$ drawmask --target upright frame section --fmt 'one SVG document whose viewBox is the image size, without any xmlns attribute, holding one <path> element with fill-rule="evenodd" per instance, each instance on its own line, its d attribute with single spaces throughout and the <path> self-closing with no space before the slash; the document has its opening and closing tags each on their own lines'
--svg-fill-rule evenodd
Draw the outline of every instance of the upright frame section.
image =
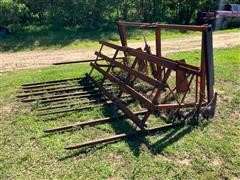
<svg viewBox="0 0 240 180">
<path fill-rule="evenodd" d="M 201 52 L 201 63 L 199 72 L 201 73 L 200 82 L 200 92 L 199 97 L 200 95 L 199 104 L 201 104 L 204 100 L 206 95 L 205 90 L 207 85 L 207 102 L 209 103 L 215 100 L 216 98 L 216 93 L 214 93 L 214 69 L 213 52 L 212 31 L 212 27 L 209 25 L 196 26 L 188 25 L 163 24 L 155 23 L 143 23 L 133 22 L 117 21 L 119 32 L 121 43 L 123 47 L 127 47 L 128 45 L 126 31 L 127 31 L 127 27 L 135 27 L 143 29 L 154 29 L 155 31 L 156 56 L 158 57 L 162 57 L 162 53 L 161 34 L 161 30 L 164 29 L 184 30 L 189 31 L 199 31 L 202 33 Z M 163 66 L 160 66 L 156 67 L 159 79 L 162 79 L 163 74 L 167 71 L 165 69 Z M 153 68 L 152 71 L 154 71 Z"/>
</svg>

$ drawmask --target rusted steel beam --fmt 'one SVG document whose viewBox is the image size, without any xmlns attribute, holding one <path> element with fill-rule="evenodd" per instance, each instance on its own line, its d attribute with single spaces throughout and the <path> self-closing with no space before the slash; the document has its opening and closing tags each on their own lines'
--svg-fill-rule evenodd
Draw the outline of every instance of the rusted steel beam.
<svg viewBox="0 0 240 180">
<path fill-rule="evenodd" d="M 96 84 L 96 85 L 102 93 L 106 96 L 113 102 L 114 102 L 114 104 L 118 106 L 120 110 L 124 112 L 140 129 L 144 130 L 144 126 L 145 126 L 139 118 L 135 115 L 125 106 L 123 101 L 121 99 L 117 98 L 110 93 L 102 86 L 88 74 L 86 74 L 86 77 L 88 77 L 90 81 L 94 84 Z"/>
<path fill-rule="evenodd" d="M 82 90 L 84 87 L 85 86 L 80 86 L 76 87 L 69 88 L 59 89 L 47 91 L 43 91 L 30 93 L 21 94 L 16 96 L 16 97 L 21 98 L 23 97 L 34 96 L 47 94 L 51 94 L 60 93 L 74 91 Z M 93 85 L 92 87 L 94 87 Z M 84 91 L 83 93 L 85 93 Z"/>
<path fill-rule="evenodd" d="M 101 73 L 112 82 L 118 85 L 121 90 L 128 93 L 137 100 L 142 103 L 142 104 L 145 108 L 155 110 L 155 107 L 153 103 L 149 100 L 139 93 L 134 89 L 128 85 L 125 84 L 125 83 L 114 76 L 108 73 L 101 68 L 96 65 L 93 63 L 91 63 L 91 66 L 95 68 L 95 69 Z"/>
<path fill-rule="evenodd" d="M 79 105 L 86 105 L 84 104 L 90 105 L 104 103 L 109 101 L 104 97 L 101 97 L 96 99 L 84 101 L 79 103 L 79 102 L 68 104 L 70 103 L 65 104 L 67 103 L 59 103 L 52 106 L 53 105 L 47 106 L 42 106 L 42 107 L 37 109 L 37 111 L 44 111 L 56 109 L 62 108 L 66 108 Z M 125 100 L 129 101 L 131 100 L 130 96 L 124 95 L 123 94 L 122 99 Z"/>
<path fill-rule="evenodd" d="M 22 93 L 19 95 L 22 95 L 24 93 L 30 93 L 28 94 L 35 92 L 37 92 L 46 91 L 46 92 L 51 90 L 55 90 L 61 88 L 66 88 L 79 87 L 79 85 L 77 84 L 70 85 L 68 84 L 62 84 L 64 85 L 60 84 L 62 85 L 52 86 L 45 87 L 38 89 L 39 88 L 27 89 L 21 89 L 23 90 L 18 93 Z"/>
<path fill-rule="evenodd" d="M 162 56 L 161 47 L 161 30 L 160 28 L 156 28 L 155 33 L 156 43 L 155 41 L 156 45 L 156 55 L 157 57 L 161 57 Z M 160 66 L 162 65 L 157 65 L 157 74 L 154 74 L 154 76 L 158 78 L 160 80 L 162 80 L 163 76 L 162 72 L 164 67 Z M 151 52 L 147 54 L 152 54 Z"/>
<path fill-rule="evenodd" d="M 70 81 L 77 80 L 81 80 L 85 79 L 85 77 L 83 78 L 70 78 L 66 79 L 56 80 L 49 81 L 34 83 L 25 84 L 21 85 L 24 87 L 28 87 L 31 86 L 29 87 L 37 85 L 52 84 L 62 82 Z"/>
<path fill-rule="evenodd" d="M 182 108 L 188 108 L 195 111 L 196 116 L 201 112 L 207 116 L 207 112 L 212 110 L 214 115 L 216 99 L 213 88 L 214 80 L 211 28 L 207 25 L 199 26 L 191 26 L 153 23 L 118 22 L 119 32 L 122 46 L 117 45 L 103 41 L 100 41 L 101 46 L 100 51 L 95 53 L 97 55 L 95 60 L 68 62 L 57 63 L 57 65 L 63 64 L 89 62 L 92 68 L 89 75 L 87 73 L 85 78 L 76 78 L 50 81 L 23 85 L 22 88 L 26 93 L 18 95 L 24 101 L 39 101 L 43 105 L 38 111 L 41 116 L 84 110 L 107 105 L 114 105 L 125 114 L 117 117 L 109 117 L 83 122 L 79 122 L 72 124 L 45 130 L 46 133 L 62 131 L 99 123 L 109 122 L 119 118 L 125 117 L 131 120 L 140 129 L 133 132 L 118 134 L 110 137 L 69 146 L 64 148 L 69 150 L 117 140 L 137 135 L 154 133 L 161 130 L 166 130 L 176 126 L 184 125 L 183 123 L 171 124 L 153 128 L 146 128 L 146 121 L 152 113 L 167 109 L 171 109 L 176 112 Z M 161 46 L 161 29 L 169 29 L 198 31 L 202 31 L 202 39 L 201 60 L 200 67 L 173 60 L 168 58 L 162 57 Z M 144 51 L 127 47 L 126 27 L 131 26 L 138 27 L 143 29 L 147 28 L 155 30 L 156 55 L 153 55 L 150 48 L 145 41 L 145 47 Z M 151 95 L 151 99 L 145 97 L 145 94 L 138 92 L 135 81 L 137 78 L 153 87 Z M 192 103 L 186 103 L 185 97 L 192 94 L 188 93 L 194 77 L 196 77 L 195 97 Z M 138 101 L 142 107 L 147 108 L 142 112 L 134 113 L 128 106 L 132 101 Z M 101 53 L 104 45 L 116 51 L 113 57 L 111 58 Z M 176 86 L 170 87 L 167 82 L 172 72 L 176 71 Z M 90 76 L 94 69 L 104 75 L 100 82 Z M 80 103 L 68 104 L 64 102 L 61 104 L 52 102 L 59 102 L 69 100 L 72 98 L 80 99 Z M 124 92 L 130 95 L 130 101 L 124 100 L 122 94 Z M 105 80 L 109 80 L 113 86 L 109 88 L 104 85 Z M 136 60 L 129 65 L 128 59 L 131 55 Z M 117 58 L 119 50 L 123 53 L 125 57 Z M 153 77 L 148 75 L 148 66 L 149 64 Z M 171 104 L 166 103 L 170 95 L 172 96 L 171 100 Z M 81 84 L 80 88 L 69 83 Z M 166 102 L 163 104 L 159 104 L 161 98 L 165 98 L 160 102 Z M 179 98 L 177 92 L 179 92 L 183 93 Z M 169 90 L 170 92 L 163 93 L 163 90 Z M 89 101 L 81 101 L 90 97 Z M 44 93 L 50 93 L 43 98 Z M 97 63 L 104 60 L 107 62 L 101 63 Z M 114 75 L 117 70 L 119 75 Z M 85 86 L 90 86 L 89 90 Z M 207 97 L 204 96 L 207 91 Z M 172 81 L 168 83 L 172 85 Z M 117 59 L 123 59 L 118 61 Z M 48 105 L 54 105 L 49 107 Z"/>
<path fill-rule="evenodd" d="M 166 83 L 170 76 L 172 71 L 171 69 L 167 69 L 167 70 L 162 80 L 163 83 Z"/>
<path fill-rule="evenodd" d="M 195 107 L 199 105 L 199 103 L 185 103 L 187 104 L 182 103 L 180 104 L 162 104 L 156 105 L 156 107 L 158 110 L 167 109 L 173 109 L 182 108 L 186 108 Z M 207 104 L 205 103 L 200 104 L 203 106 L 204 106 Z"/>
<path fill-rule="evenodd" d="M 131 48 L 127 48 L 127 52 L 131 55 L 135 56 L 141 59 L 145 59 L 150 62 L 152 62 L 158 65 L 163 66 L 170 69 L 175 70 L 181 70 L 186 72 L 187 73 L 192 73 L 197 75 L 201 74 L 199 72 L 199 68 L 195 66 L 192 66 L 187 64 L 183 64 L 183 63 L 162 57 L 158 57 L 154 55 L 143 52 L 141 52 Z"/>
<path fill-rule="evenodd" d="M 161 47 L 161 29 L 160 28 L 156 28 L 155 34 L 156 40 L 156 54 L 159 58 L 160 57 L 162 56 Z"/>
<path fill-rule="evenodd" d="M 109 117 L 97 119 L 88 121 L 80 122 L 76 122 L 76 123 L 64 126 L 52 128 L 44 130 L 45 133 L 49 133 L 61 131 L 64 131 L 79 127 L 82 128 L 85 126 L 98 124 L 102 123 L 111 122 L 111 121 L 119 119 L 126 118 L 126 115 L 121 115 L 119 116 L 113 117 Z M 142 110 L 144 111 L 134 112 L 135 115 L 141 115 L 146 113 L 148 111 L 146 110 Z"/>
<path fill-rule="evenodd" d="M 145 27 L 143 26 L 141 27 L 146 28 L 154 28 L 169 29 L 179 30 L 194 31 L 198 31 L 202 32 L 207 30 L 208 29 L 208 25 L 195 26 L 193 25 L 183 25 L 167 24 L 157 24 L 155 25 L 149 25 L 151 26 L 146 25 Z"/>
<path fill-rule="evenodd" d="M 73 61 L 69 61 L 63 62 L 53 63 L 53 65 L 60 65 L 73 64 L 84 63 L 91 62 L 102 61 L 105 59 L 96 59 L 98 60 L 94 59 L 90 59 L 92 60 L 85 60 Z M 118 57 L 115 59 L 121 59 L 125 57 L 123 57 Z"/>
<path fill-rule="evenodd" d="M 99 91 L 98 93 L 93 94 L 89 94 L 88 92 L 88 94 L 78 95 L 66 97 L 60 98 L 51 99 L 43 100 L 40 101 L 41 104 L 48 103 L 57 102 L 64 101 L 72 99 L 80 99 L 85 98 L 94 97 L 102 95 Z M 33 102 L 33 100 L 23 99 L 23 100 L 20 101 L 24 102 Z"/>
<path fill-rule="evenodd" d="M 192 73 L 198 75 L 200 75 L 199 68 L 195 66 L 187 64 L 181 63 L 183 62 L 176 61 L 166 58 L 162 57 L 158 57 L 155 55 L 149 54 L 145 52 L 142 52 L 138 50 L 132 48 L 119 46 L 104 41 L 100 41 L 99 40 L 100 44 L 104 44 L 106 46 L 113 48 L 117 50 L 126 52 L 130 55 L 134 56 L 140 59 L 143 59 L 156 64 L 160 66 L 163 66 L 170 69 L 175 70 L 180 70 L 184 71 L 188 73 Z"/>
<path fill-rule="evenodd" d="M 206 31 L 208 29 L 208 25 L 194 26 L 196 25 L 184 25 L 168 24 L 151 23 L 146 23 L 130 22 L 120 21 L 117 23 L 123 26 L 128 26 L 144 28 L 154 28 L 171 29 L 180 30 L 197 31 Z"/>
<path fill-rule="evenodd" d="M 127 47 L 123 46 L 116 45 L 102 40 L 100 40 L 99 43 L 105 46 L 112 48 L 116 50 L 122 51 L 126 51 Z"/>
<path fill-rule="evenodd" d="M 53 65 L 57 65 L 55 66 L 61 65 L 76 64 L 86 63 L 91 62 L 96 62 L 96 60 L 97 59 L 93 59 L 89 60 L 85 60 L 75 61 L 71 61 L 61 62 L 51 64 Z M 98 59 L 97 61 L 101 61 L 104 59 Z"/>
<path fill-rule="evenodd" d="M 119 23 L 116 24 L 118 24 L 118 28 L 121 42 L 122 46 L 127 46 L 126 37 L 126 33 L 125 26 Z"/>
<path fill-rule="evenodd" d="M 159 80 L 162 80 L 158 78 L 157 78 L 159 74 L 158 75 L 156 64 L 152 63 L 154 62 L 149 62 L 150 67 L 153 77 Z M 144 50 L 147 52 L 145 53 L 152 54 L 151 49 L 151 47 L 147 45 L 147 42 L 145 42 L 145 46 Z M 146 64 L 148 64 L 147 62 Z M 157 66 L 159 66 L 158 64 Z"/>
<path fill-rule="evenodd" d="M 120 24 L 118 24 L 119 36 L 120 36 L 121 44 L 123 47 L 127 47 L 127 38 L 126 31 L 126 27 Z M 126 52 L 124 52 L 124 56 L 125 56 L 123 60 L 124 64 L 128 64 L 129 63 L 128 58 L 128 56 Z"/>
<path fill-rule="evenodd" d="M 127 26 L 125 27 L 129 26 L 136 27 L 140 27 L 148 25 L 151 25 L 151 23 L 147 23 L 135 22 L 130 22 L 122 21 L 118 21 L 117 24 L 123 26 Z"/>
<path fill-rule="evenodd" d="M 86 147 L 102 143 L 112 142 L 113 141 L 120 140 L 126 138 L 132 137 L 138 135 L 148 135 L 156 133 L 159 131 L 163 131 L 168 130 L 175 127 L 183 126 L 183 124 L 181 123 L 176 124 L 170 123 L 172 124 L 168 124 L 161 126 L 153 128 L 148 128 L 145 130 L 126 133 L 119 134 L 115 135 L 109 137 L 96 140 L 88 141 L 83 143 L 71 145 L 64 148 L 64 149 L 69 150 L 78 149 L 84 147 Z"/>
<path fill-rule="evenodd" d="M 101 98 L 102 99 L 92 100 L 81 102 L 81 104 L 79 102 L 75 103 L 70 103 L 72 104 L 67 103 L 66 105 L 66 103 L 62 104 L 58 104 L 53 106 L 48 106 L 42 107 L 37 109 L 37 111 L 44 111 L 51 110 L 55 109 L 66 108 L 79 105 L 91 104 L 97 104 L 102 103 L 107 101 L 107 99 Z"/>
<path fill-rule="evenodd" d="M 29 90 L 42 88 L 54 86 L 63 85 L 68 85 L 70 81 L 69 82 L 67 81 L 63 82 L 55 83 L 54 84 L 52 83 L 48 84 L 44 84 L 29 86 L 22 86 L 22 89 L 25 90 Z"/>
<path fill-rule="evenodd" d="M 69 109 L 63 109 L 55 111 L 42 112 L 37 114 L 37 116 L 41 116 L 54 115 L 64 113 L 72 112 L 76 111 L 80 111 L 94 108 L 103 106 L 113 104 L 111 101 L 106 101 L 108 102 L 96 104 L 82 107 L 75 108 Z"/>
<path fill-rule="evenodd" d="M 95 87 L 95 86 L 91 84 L 87 85 L 77 84 L 70 85 L 66 84 L 66 85 L 55 86 L 45 87 L 47 88 L 35 89 L 21 89 L 24 91 L 19 95 L 23 95 L 23 93 L 27 93 L 25 94 L 29 93 L 29 95 L 32 95 L 32 93 L 39 92 L 44 92 L 48 93 L 48 91 L 55 90 L 63 89 L 68 88 L 82 88 L 82 90 L 85 90 L 90 89 Z M 103 85 L 107 86 L 111 86 L 113 84 L 111 83 L 106 83 Z"/>
<path fill-rule="evenodd" d="M 113 60 L 110 58 L 100 53 L 96 52 L 95 53 L 96 55 L 103 58 L 107 61 L 111 63 L 125 71 L 130 73 L 130 75 L 136 76 L 138 78 L 150 84 L 151 85 L 157 87 L 155 88 L 159 88 L 163 89 L 167 87 L 167 85 L 159 81 L 149 77 L 149 76 L 146 75 L 133 69 L 118 62 Z"/>
<path fill-rule="evenodd" d="M 23 102 L 27 100 L 27 102 L 38 101 L 45 100 L 50 99 L 48 100 L 53 99 L 67 97 L 73 97 L 75 96 L 89 94 L 93 94 L 99 92 L 98 90 L 90 90 L 88 91 L 77 92 L 71 93 L 61 94 L 59 95 L 47 96 L 32 98 L 23 99 L 22 102 L 23 100 Z"/>
<path fill-rule="evenodd" d="M 199 100 L 199 107 L 198 107 L 200 110 L 200 107 L 203 101 L 204 101 L 205 96 L 205 92 L 206 76 L 206 49 L 205 38 L 206 35 L 203 31 L 202 35 L 202 39 L 201 54 L 201 72 L 200 83 Z"/>
<path fill-rule="evenodd" d="M 88 83 L 84 80 L 86 79 L 82 80 L 76 80 L 68 81 L 60 82 L 45 84 L 36 85 L 32 86 L 25 86 L 21 88 L 24 90 L 28 90 L 37 89 L 50 87 L 59 86 L 65 85 L 76 84 L 81 84 L 83 85 Z"/>
<path fill-rule="evenodd" d="M 32 93 L 27 93 L 18 95 L 15 97 L 21 98 L 24 102 L 24 100 L 31 101 L 39 100 L 50 99 L 61 97 L 73 96 L 78 95 L 92 93 L 96 93 L 97 91 L 94 86 L 88 86 L 84 87 L 78 86 L 80 87 L 73 88 L 69 88 L 58 90 L 48 91 L 44 91 Z M 39 95 L 44 95 L 47 94 L 54 94 L 50 96 L 41 96 Z M 112 84 L 106 83 L 106 86 L 109 87 L 110 85 L 110 88 Z M 29 98 L 29 96 L 36 96 L 36 98 Z M 65 92 L 70 92 L 72 93 L 58 94 Z M 84 88 L 84 91 L 77 91 L 79 90 L 83 90 Z M 91 88 L 93 89 L 90 89 Z M 88 89 L 90 90 L 87 90 Z M 73 91 L 75 92 L 72 92 Z"/>
</svg>

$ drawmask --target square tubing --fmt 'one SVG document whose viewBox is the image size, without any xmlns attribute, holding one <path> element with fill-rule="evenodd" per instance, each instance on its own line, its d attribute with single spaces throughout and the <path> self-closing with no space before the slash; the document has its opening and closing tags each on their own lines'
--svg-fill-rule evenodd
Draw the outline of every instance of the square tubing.
<svg viewBox="0 0 240 180">
<path fill-rule="evenodd" d="M 171 123 L 169 124 L 163 125 L 158 127 L 150 128 L 149 128 L 145 130 L 140 130 L 133 132 L 118 134 L 111 136 L 112 137 L 103 138 L 96 140 L 88 141 L 83 143 L 71 145 L 64 148 L 65 150 L 69 150 L 78 149 L 83 147 L 95 145 L 97 144 L 110 142 L 122 139 L 129 137 L 130 137 L 138 135 L 147 135 L 155 133 L 159 131 L 169 130 L 170 129 L 175 127 L 179 127 L 185 125 L 182 123 Z"/>
<path fill-rule="evenodd" d="M 166 88 L 167 86 L 167 85 L 163 83 L 158 80 L 152 79 L 154 78 L 149 77 L 142 73 L 130 68 L 129 67 L 118 62 L 100 53 L 96 52 L 95 54 L 102 58 L 103 58 L 107 61 L 118 67 L 124 71 L 128 72 L 129 74 L 133 75 L 142 80 L 153 86 L 155 86 L 157 88 Z"/>
<path fill-rule="evenodd" d="M 96 84 L 96 85 L 102 93 L 106 96 L 114 103 L 129 117 L 141 130 L 145 130 L 145 129 L 144 125 L 145 126 L 141 120 L 132 112 L 126 107 L 121 99 L 117 98 L 110 93 L 102 86 L 88 74 L 86 74 L 86 76 L 92 83 Z"/>
<path fill-rule="evenodd" d="M 155 31 L 156 43 L 156 56 L 160 57 L 162 56 L 161 49 L 161 28 L 159 27 L 157 27 Z M 162 72 L 163 72 L 164 67 L 160 65 L 157 65 L 157 74 L 158 72 L 157 77 L 160 79 L 158 80 L 162 80 L 163 76 Z"/>
<path fill-rule="evenodd" d="M 122 51 L 128 54 L 136 57 L 140 59 L 145 59 L 149 61 L 158 65 L 164 66 L 169 69 L 176 70 L 181 70 L 186 72 L 187 73 L 193 73 L 199 75 L 200 75 L 199 70 L 199 68 L 195 66 L 189 64 L 185 64 L 179 61 L 175 61 L 164 57 L 157 57 L 156 55 L 148 54 L 149 53 L 139 51 L 139 50 L 127 47 L 124 47 L 113 44 L 103 41 L 99 41 L 99 43 L 117 50 Z"/>
<path fill-rule="evenodd" d="M 201 104 L 202 104 L 205 97 L 205 91 L 206 75 L 206 58 L 205 60 L 206 56 L 206 45 L 205 41 L 206 33 L 202 32 L 202 39 L 201 56 L 201 65 L 200 70 L 201 68 L 200 75 L 201 73 L 200 78 L 200 84 L 199 105 L 198 109 L 200 109 Z"/>
<path fill-rule="evenodd" d="M 208 102 L 210 103 L 213 98 L 214 94 L 214 88 L 213 90 L 214 82 L 214 68 L 213 51 L 212 33 L 212 30 L 210 26 L 209 25 L 209 29 L 203 33 L 205 34 L 204 36 L 205 50 L 206 71 L 207 89 L 207 94 Z"/>
<path fill-rule="evenodd" d="M 142 103 L 145 108 L 155 110 L 155 107 L 153 103 L 152 105 L 152 102 L 139 93 L 134 89 L 128 85 L 127 85 L 122 81 L 110 74 L 103 70 L 103 69 L 92 63 L 91 64 L 92 68 L 93 67 L 102 74 L 109 79 L 109 80 L 118 85 L 121 90 L 128 93 L 137 100 Z"/>
</svg>

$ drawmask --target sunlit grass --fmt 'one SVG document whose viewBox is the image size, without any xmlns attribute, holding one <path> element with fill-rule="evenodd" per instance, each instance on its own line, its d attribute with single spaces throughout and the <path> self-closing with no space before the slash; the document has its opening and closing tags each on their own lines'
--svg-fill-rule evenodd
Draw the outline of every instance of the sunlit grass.
<svg viewBox="0 0 240 180">
<path fill-rule="evenodd" d="M 239 80 L 239 47 L 228 49 L 219 49 L 215 50 L 216 91 L 219 93 L 217 105 L 217 112 L 213 121 L 195 128 L 190 126 L 179 129 L 174 129 L 148 137 L 141 136 L 117 142 L 112 144 L 68 152 L 62 148 L 67 145 L 110 135 L 117 131 L 131 131 L 133 126 L 126 121 L 120 121 L 109 124 L 104 124 L 93 127 L 87 127 L 78 131 L 61 134 L 45 135 L 41 130 L 51 127 L 64 125 L 78 121 L 83 121 L 107 116 L 113 111 L 113 107 L 103 108 L 97 108 L 87 111 L 69 113 L 64 116 L 53 116 L 53 119 L 34 116 L 29 105 L 25 105 L 17 101 L 15 97 L 20 84 L 50 80 L 77 77 L 81 77 L 91 69 L 88 64 L 71 65 L 45 68 L 37 70 L 26 70 L 4 73 L 0 78 L 0 104 L 1 112 L 0 135 L 0 179 L 122 179 L 235 179 L 239 179 L 240 169 L 240 130 L 239 107 L 240 103 Z M 188 62 L 197 63 L 199 52 L 184 52 L 168 55 L 174 59 L 185 58 Z M 161 119 L 152 119 L 156 121 Z"/>
</svg>

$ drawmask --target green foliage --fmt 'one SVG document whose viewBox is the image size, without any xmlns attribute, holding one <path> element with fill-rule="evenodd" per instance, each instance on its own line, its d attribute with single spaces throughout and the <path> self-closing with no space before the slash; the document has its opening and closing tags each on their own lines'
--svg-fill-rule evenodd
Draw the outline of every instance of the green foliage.
<svg viewBox="0 0 240 180">
<path fill-rule="evenodd" d="M 159 0 L 121 0 L 123 1 L 114 0 L 60 0 L 0 0 L 0 25 L 15 27 L 18 24 L 24 25 L 29 24 L 57 24 L 63 26 L 74 26 L 89 30 L 90 29 L 112 29 L 117 20 L 139 21 L 150 22 L 161 22 L 185 24 L 193 23 L 196 19 L 197 12 L 204 9 L 214 9 L 214 7 L 218 6 L 219 0 L 199 0 L 201 1 L 193 0 L 173 0 L 169 1 Z M 235 2 L 236 0 L 231 2 Z"/>
<path fill-rule="evenodd" d="M 28 13 L 28 9 L 24 3 L 17 2 L 13 0 L 1 0 L 0 3 L 0 25 L 14 25 L 16 26 L 17 24 L 24 23 L 26 19 L 26 17 Z"/>
</svg>

